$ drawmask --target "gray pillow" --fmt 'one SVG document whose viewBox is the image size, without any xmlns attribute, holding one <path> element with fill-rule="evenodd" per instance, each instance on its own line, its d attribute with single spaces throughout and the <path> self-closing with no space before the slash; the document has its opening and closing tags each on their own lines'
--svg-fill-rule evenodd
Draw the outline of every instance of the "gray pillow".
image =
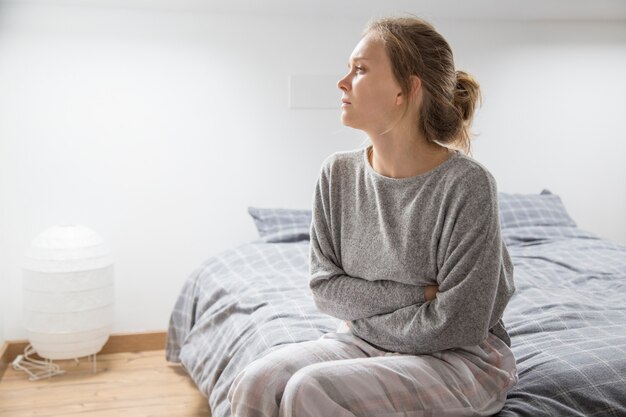
<svg viewBox="0 0 626 417">
<path fill-rule="evenodd" d="M 267 208 L 252 207 L 248 207 L 248 212 L 252 217 L 260 237 L 268 243 L 293 242 L 310 239 L 310 230 L 312 218 L 312 211 L 308 209 Z"/>
<path fill-rule="evenodd" d="M 559 196 L 552 193 L 545 188 L 540 194 L 511 194 L 499 192 L 499 208 L 501 229 L 519 227 L 540 226 L 577 227 L 576 223 L 569 215 Z"/>
</svg>

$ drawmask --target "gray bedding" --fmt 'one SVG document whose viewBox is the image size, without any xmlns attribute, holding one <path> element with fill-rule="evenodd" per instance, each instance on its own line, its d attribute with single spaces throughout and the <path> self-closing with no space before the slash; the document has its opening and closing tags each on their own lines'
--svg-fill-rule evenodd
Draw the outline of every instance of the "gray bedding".
<svg viewBox="0 0 626 417">
<path fill-rule="evenodd" d="M 516 291 L 505 312 L 504 320 L 512 340 L 512 349 L 516 356 L 520 381 L 509 394 L 506 404 L 498 416 L 626 416 L 626 246 L 606 240 L 573 226 L 520 226 L 501 229 L 515 266 Z M 166 357 L 168 361 L 182 364 L 208 401 L 214 417 L 231 416 L 226 394 L 235 375 L 254 359 L 284 344 L 312 340 L 336 328 L 338 320 L 317 311 L 308 290 L 308 240 L 274 243 L 259 239 L 227 250 L 206 260 L 185 282 L 171 315 L 167 342 Z"/>
</svg>

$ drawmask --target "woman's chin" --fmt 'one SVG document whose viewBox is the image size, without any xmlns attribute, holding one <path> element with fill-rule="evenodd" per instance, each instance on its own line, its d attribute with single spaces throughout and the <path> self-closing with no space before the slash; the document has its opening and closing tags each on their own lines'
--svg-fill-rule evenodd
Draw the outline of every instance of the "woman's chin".
<svg viewBox="0 0 626 417">
<path fill-rule="evenodd" d="M 344 113 L 342 113 L 341 120 L 342 124 L 348 127 L 357 128 L 354 126 L 354 122 Z"/>
</svg>

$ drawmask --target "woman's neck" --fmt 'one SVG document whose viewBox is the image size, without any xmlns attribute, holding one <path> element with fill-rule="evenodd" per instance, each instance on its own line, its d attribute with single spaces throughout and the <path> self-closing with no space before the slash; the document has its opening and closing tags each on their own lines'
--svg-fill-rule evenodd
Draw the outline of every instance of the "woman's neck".
<svg viewBox="0 0 626 417">
<path fill-rule="evenodd" d="M 370 150 L 370 164 L 375 171 L 382 175 L 393 178 L 404 178 L 422 174 L 427 172 L 433 169 L 448 159 L 452 151 L 445 147 L 440 145 L 428 142 L 424 139 L 418 139 L 410 140 L 390 137 L 369 138 L 372 142 L 372 147 Z"/>
</svg>

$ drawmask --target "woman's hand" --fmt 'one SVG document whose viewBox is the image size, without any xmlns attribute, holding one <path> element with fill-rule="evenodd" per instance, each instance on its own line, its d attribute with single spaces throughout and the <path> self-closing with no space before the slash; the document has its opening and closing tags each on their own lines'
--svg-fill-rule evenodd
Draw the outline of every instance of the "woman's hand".
<svg viewBox="0 0 626 417">
<path fill-rule="evenodd" d="M 424 287 L 424 296 L 426 301 L 429 301 L 435 299 L 438 291 L 438 285 L 429 285 Z"/>
<path fill-rule="evenodd" d="M 339 326 L 336 332 L 342 333 L 347 332 L 349 332 L 351 328 L 351 321 L 343 321 Z"/>
</svg>

